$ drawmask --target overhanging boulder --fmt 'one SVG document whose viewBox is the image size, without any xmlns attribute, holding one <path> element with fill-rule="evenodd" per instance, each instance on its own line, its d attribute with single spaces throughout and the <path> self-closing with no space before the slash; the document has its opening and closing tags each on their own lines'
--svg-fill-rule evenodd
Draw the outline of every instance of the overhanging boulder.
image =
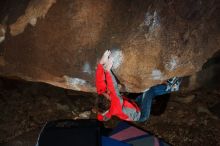
<svg viewBox="0 0 220 146">
<path fill-rule="evenodd" d="M 4 3 L 0 7 L 23 7 L 10 10 L 15 12 L 3 11 L 1 14 L 2 24 L 2 28 L 8 28 L 3 40 L 0 45 L 0 75 L 17 77 L 31 81 L 43 82 L 65 88 L 89 92 L 95 92 L 95 69 L 98 60 L 106 49 L 112 49 L 114 57 L 114 67 L 113 71 L 119 80 L 126 88 L 127 92 L 140 92 L 153 85 L 160 83 L 169 78 L 175 76 L 184 76 L 193 74 L 201 70 L 202 65 L 216 52 L 219 50 L 220 42 L 220 31 L 219 2 L 214 0 L 190 1 L 192 0 L 166 1 L 155 1 L 145 0 L 135 1 L 125 0 L 117 1 L 111 0 L 107 1 L 99 0 L 30 0 L 26 7 L 20 5 Z M 22 13 L 15 19 L 12 13 Z"/>
</svg>

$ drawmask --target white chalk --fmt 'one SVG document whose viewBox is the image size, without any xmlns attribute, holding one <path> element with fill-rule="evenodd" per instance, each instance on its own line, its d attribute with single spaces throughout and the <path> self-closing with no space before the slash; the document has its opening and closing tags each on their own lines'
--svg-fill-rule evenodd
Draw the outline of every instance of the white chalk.
<svg viewBox="0 0 220 146">
<path fill-rule="evenodd" d="M 156 69 L 153 70 L 151 75 L 154 80 L 163 80 L 163 74 L 160 70 Z"/>
<path fill-rule="evenodd" d="M 179 57 L 173 56 L 172 55 L 168 63 L 165 64 L 165 68 L 170 71 L 172 71 L 176 69 L 179 61 L 178 58 Z"/>
<path fill-rule="evenodd" d="M 35 26 L 37 22 L 37 18 L 31 18 L 29 22 L 32 26 Z"/>
<path fill-rule="evenodd" d="M 146 13 L 145 16 L 144 24 L 149 27 L 149 32 L 151 32 L 155 30 L 160 24 L 160 19 L 158 14 L 157 11 L 153 11 L 155 12 L 153 14 L 149 12 Z"/>
<path fill-rule="evenodd" d="M 88 62 L 85 62 L 83 66 L 83 70 L 82 68 L 83 72 L 90 74 L 92 73 L 92 71 L 90 65 Z"/>
<path fill-rule="evenodd" d="M 112 51 L 111 49 L 111 55 L 113 59 L 113 64 L 112 69 L 116 69 L 122 64 L 123 60 L 123 54 L 121 50 L 117 49 L 113 49 Z"/>
<path fill-rule="evenodd" d="M 80 91 L 81 90 L 80 86 L 82 86 L 86 84 L 86 81 L 82 79 L 78 78 L 73 78 L 66 76 L 64 76 L 64 78 L 66 81 L 68 85 L 69 86 L 74 89 Z"/>
</svg>

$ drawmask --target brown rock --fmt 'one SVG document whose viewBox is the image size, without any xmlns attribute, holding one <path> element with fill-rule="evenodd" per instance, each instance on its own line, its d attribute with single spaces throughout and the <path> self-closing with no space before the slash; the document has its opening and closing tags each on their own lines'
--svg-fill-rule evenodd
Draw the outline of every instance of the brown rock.
<svg viewBox="0 0 220 146">
<path fill-rule="evenodd" d="M 2 43 L 5 39 L 5 35 L 6 31 L 4 26 L 0 24 L 0 43 Z"/>
<path fill-rule="evenodd" d="M 18 18 L 16 22 L 11 25 L 10 26 L 10 32 L 12 36 L 18 35 L 18 34 L 22 33 L 27 25 L 30 24 L 33 26 L 35 26 L 37 22 L 37 18 L 44 18 L 50 8 L 56 1 L 57 0 L 31 0 L 26 10 L 25 9 L 25 14 Z"/>
<path fill-rule="evenodd" d="M 218 1 L 203 1 L 200 3 L 188 0 L 159 2 L 142 0 L 140 1 L 130 1 L 124 0 L 120 1 L 86 0 L 60 0 L 55 3 L 55 0 L 31 0 L 23 14 L 15 22 L 10 25 L 10 32 L 14 37 L 8 37 L 4 44 L 5 51 L 4 56 L 4 66 L 0 66 L 0 73 L 4 76 L 16 76 L 26 80 L 49 83 L 60 87 L 90 92 L 95 92 L 94 80 L 96 64 L 98 59 L 106 49 L 110 49 L 114 50 L 114 72 L 121 83 L 125 85 L 127 91 L 132 92 L 140 92 L 153 85 L 160 83 L 169 78 L 175 76 L 183 76 L 190 75 L 201 70 L 202 65 L 216 52 L 219 50 L 220 39 L 219 16 Z M 29 23 L 35 26 L 26 26 Z M 9 15 L 9 21 L 11 16 Z M 38 18 L 44 17 L 44 19 Z"/>
</svg>

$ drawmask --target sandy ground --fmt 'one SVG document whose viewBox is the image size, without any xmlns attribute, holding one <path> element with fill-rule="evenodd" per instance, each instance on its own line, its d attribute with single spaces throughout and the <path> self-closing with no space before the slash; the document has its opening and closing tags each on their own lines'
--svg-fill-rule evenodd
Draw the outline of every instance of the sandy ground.
<svg viewBox="0 0 220 146">
<path fill-rule="evenodd" d="M 58 119 L 91 118 L 95 118 L 95 114 L 92 113 L 91 110 L 95 102 L 95 94 L 81 93 L 62 89 L 44 84 L 27 82 L 14 80 L 0 79 L 0 145 L 5 146 L 29 146 L 35 144 L 40 129 L 46 121 Z M 152 114 L 153 114 L 147 122 L 141 123 L 134 123 L 138 126 L 156 135 L 172 145 L 179 146 L 206 146 L 210 145 L 220 146 L 220 141 L 219 143 L 220 135 L 220 90 L 214 89 L 211 90 L 203 89 L 186 94 L 172 94 L 169 98 L 169 96 L 158 97 L 154 104 Z M 119 120 L 116 118 L 112 119 L 104 124 L 108 127 L 114 127 Z"/>
</svg>

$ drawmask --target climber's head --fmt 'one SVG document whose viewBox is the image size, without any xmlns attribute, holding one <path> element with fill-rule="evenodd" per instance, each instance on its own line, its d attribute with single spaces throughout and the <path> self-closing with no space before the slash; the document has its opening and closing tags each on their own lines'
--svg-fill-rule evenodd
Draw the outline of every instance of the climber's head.
<svg viewBox="0 0 220 146">
<path fill-rule="evenodd" d="M 111 103 L 110 100 L 110 96 L 105 92 L 101 94 L 100 94 L 98 98 L 98 112 L 101 112 L 102 113 L 106 111 L 110 108 Z"/>
</svg>

